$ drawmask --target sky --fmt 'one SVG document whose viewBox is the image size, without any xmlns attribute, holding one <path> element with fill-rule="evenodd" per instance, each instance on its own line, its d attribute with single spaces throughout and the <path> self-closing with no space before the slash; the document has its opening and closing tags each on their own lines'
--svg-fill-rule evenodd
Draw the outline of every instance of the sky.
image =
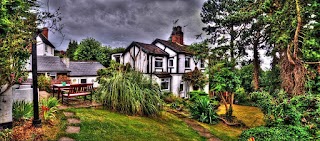
<svg viewBox="0 0 320 141">
<path fill-rule="evenodd" d="M 172 31 L 172 27 L 179 25 L 181 26 L 184 33 L 184 43 L 188 45 L 193 43 L 202 41 L 205 37 L 197 39 L 195 35 L 202 33 L 205 34 L 201 29 L 206 26 L 201 21 L 200 15 L 203 4 L 206 0 L 43 0 L 44 4 L 43 9 L 48 9 L 47 2 L 49 6 L 49 11 L 52 12 L 60 8 L 59 13 L 60 11 L 62 19 L 61 24 L 65 25 L 62 31 L 64 37 L 57 32 L 49 32 L 49 39 L 56 48 L 56 50 L 66 50 L 70 40 L 75 40 L 79 42 L 86 38 L 91 37 L 101 42 L 103 46 L 118 47 L 128 47 L 132 41 L 147 43 L 151 43 L 157 38 L 164 39 L 168 39 Z M 262 68 L 267 69 L 271 67 L 269 65 L 272 58 L 262 57 Z M 248 51 L 249 58 L 252 58 L 252 52 Z M 260 50 L 261 55 L 265 53 Z M 173 23 L 177 20 L 179 21 L 175 24 Z"/>
<path fill-rule="evenodd" d="M 148 43 L 151 43 L 155 38 L 168 39 L 172 31 L 173 22 L 178 19 L 180 20 L 174 25 L 179 25 L 183 27 L 185 45 L 201 41 L 201 39 L 196 40 L 195 35 L 202 33 L 202 29 L 205 25 L 201 21 L 200 14 L 202 5 L 206 0 L 49 0 L 49 6 L 50 12 L 60 8 L 62 19 L 61 24 L 65 24 L 62 33 L 65 35 L 64 38 L 57 32 L 53 33 L 49 31 L 49 39 L 58 50 L 66 50 L 67 47 L 70 40 L 75 40 L 79 42 L 83 39 L 90 37 L 94 38 L 106 46 L 117 47 L 126 47 L 133 41 Z"/>
</svg>

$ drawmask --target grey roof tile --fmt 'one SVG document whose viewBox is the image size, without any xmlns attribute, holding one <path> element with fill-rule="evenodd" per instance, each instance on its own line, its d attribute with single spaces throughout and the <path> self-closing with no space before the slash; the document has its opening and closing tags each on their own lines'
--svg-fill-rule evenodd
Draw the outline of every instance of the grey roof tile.
<svg viewBox="0 0 320 141">
<path fill-rule="evenodd" d="M 72 76 L 97 76 L 97 71 L 100 69 L 106 68 L 98 62 L 75 62 L 71 61 L 70 63 L 70 67 L 69 68 L 71 71 L 69 75 Z"/>
<path fill-rule="evenodd" d="M 66 66 L 61 60 L 60 57 L 56 56 L 37 56 L 37 71 L 40 72 L 64 72 L 66 73 L 70 71 Z M 30 67 L 28 71 L 31 71 L 31 69 Z M 32 63 L 31 61 L 31 65 L 32 67 Z"/>
</svg>

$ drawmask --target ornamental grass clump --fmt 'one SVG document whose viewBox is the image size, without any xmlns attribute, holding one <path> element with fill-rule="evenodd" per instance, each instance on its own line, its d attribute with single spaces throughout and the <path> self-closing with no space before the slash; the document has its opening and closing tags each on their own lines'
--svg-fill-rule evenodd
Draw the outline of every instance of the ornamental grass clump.
<svg viewBox="0 0 320 141">
<path fill-rule="evenodd" d="M 102 102 L 104 106 L 108 109 L 122 113 L 130 115 L 137 115 L 154 116 L 159 115 L 161 102 L 160 97 L 160 89 L 158 85 L 146 77 L 144 77 L 141 73 L 133 71 L 127 72 L 115 71 L 111 76 L 105 77 L 101 77 L 100 82 L 100 86 L 97 91 L 97 97 L 98 101 Z"/>
</svg>

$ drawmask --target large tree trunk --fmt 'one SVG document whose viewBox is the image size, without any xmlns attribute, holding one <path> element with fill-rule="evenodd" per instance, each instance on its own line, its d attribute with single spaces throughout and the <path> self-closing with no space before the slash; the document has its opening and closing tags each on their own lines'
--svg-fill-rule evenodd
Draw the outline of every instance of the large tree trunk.
<svg viewBox="0 0 320 141">
<path fill-rule="evenodd" d="M 285 56 L 281 63 L 281 70 L 282 86 L 286 91 L 288 93 L 292 95 L 304 94 L 304 90 L 305 76 L 306 70 L 304 66 L 298 56 L 299 46 L 299 35 L 301 31 L 302 23 L 302 19 L 300 13 L 300 2 L 301 1 L 297 0 L 295 2 L 296 6 L 297 18 L 297 25 L 293 41 L 288 45 L 287 50 L 285 54 Z M 291 48 L 293 44 L 293 54 L 291 54 Z"/>
<path fill-rule="evenodd" d="M 260 71 L 259 73 L 260 67 L 259 55 L 258 48 L 258 44 L 259 40 L 256 40 L 254 44 L 253 45 L 253 51 L 254 55 L 253 53 L 254 61 L 253 59 L 254 69 L 253 77 L 254 85 L 254 89 L 256 92 L 259 88 L 259 75 Z"/>
</svg>

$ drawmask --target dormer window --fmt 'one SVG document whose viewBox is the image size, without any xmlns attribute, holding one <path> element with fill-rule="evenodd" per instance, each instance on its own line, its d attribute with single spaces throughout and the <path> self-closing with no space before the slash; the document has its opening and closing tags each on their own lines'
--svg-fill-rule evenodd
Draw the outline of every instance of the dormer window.
<svg viewBox="0 0 320 141">
<path fill-rule="evenodd" d="M 190 57 L 186 57 L 185 60 L 185 68 L 190 68 L 190 64 L 191 62 L 190 61 Z"/>
<path fill-rule="evenodd" d="M 162 68 L 163 64 L 163 59 L 161 58 L 155 58 L 155 67 L 158 68 Z"/>
</svg>

